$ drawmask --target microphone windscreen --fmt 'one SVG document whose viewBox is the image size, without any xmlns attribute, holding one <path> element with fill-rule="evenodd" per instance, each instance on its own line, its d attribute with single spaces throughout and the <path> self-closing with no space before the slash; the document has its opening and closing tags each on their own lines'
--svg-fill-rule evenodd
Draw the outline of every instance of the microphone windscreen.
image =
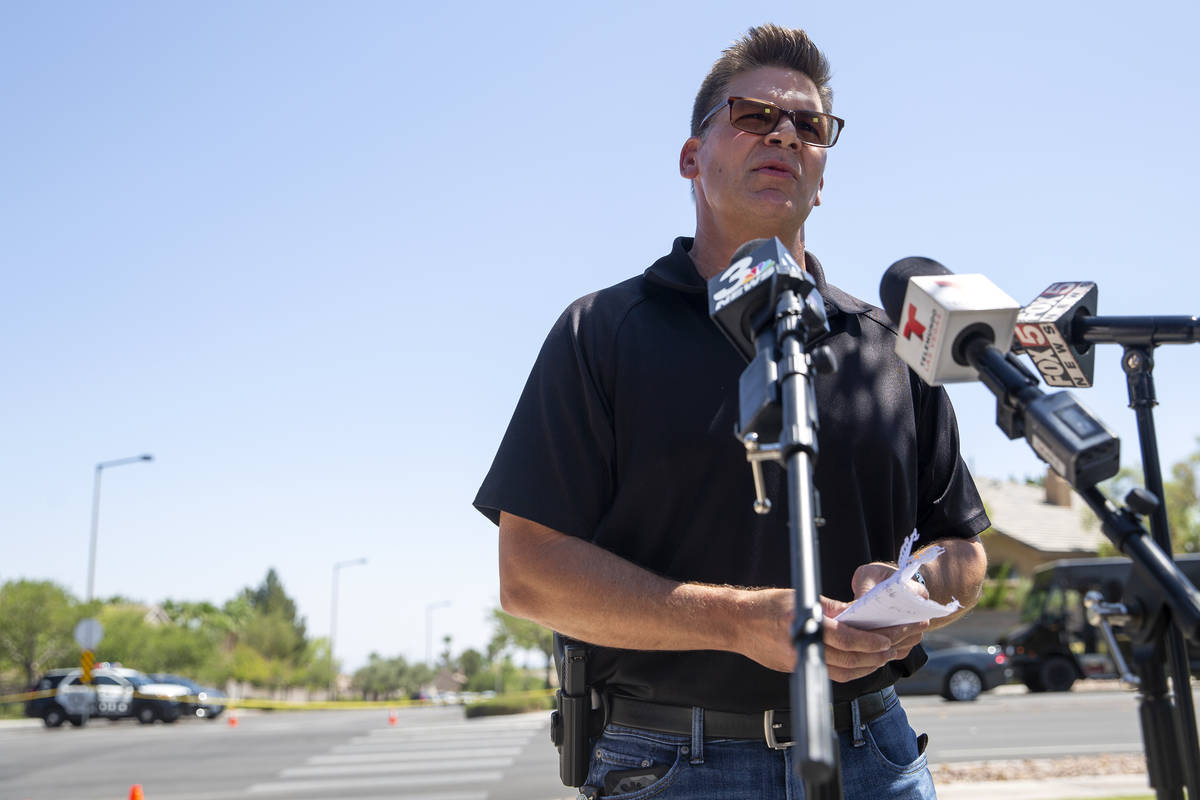
<svg viewBox="0 0 1200 800">
<path fill-rule="evenodd" d="M 885 272 L 881 280 L 879 291 L 882 307 L 894 323 L 899 324 L 902 307 L 910 278 L 920 276 L 952 274 L 950 270 L 935 260 L 923 257 L 907 257 L 892 264 Z"/>
<path fill-rule="evenodd" d="M 747 241 L 736 250 L 730 260 L 731 265 L 750 255 L 755 250 L 769 241 L 767 238 L 759 238 L 753 240 Z"/>
</svg>

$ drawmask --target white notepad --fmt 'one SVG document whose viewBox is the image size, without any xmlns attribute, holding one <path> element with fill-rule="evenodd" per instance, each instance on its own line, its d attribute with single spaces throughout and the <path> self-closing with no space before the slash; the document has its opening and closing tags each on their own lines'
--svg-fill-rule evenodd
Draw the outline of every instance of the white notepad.
<svg viewBox="0 0 1200 800">
<path fill-rule="evenodd" d="M 912 585 L 912 576 L 921 565 L 936 560 L 944 551 L 943 547 L 935 545 L 925 550 L 915 559 L 911 558 L 912 547 L 919 536 L 915 531 L 904 541 L 899 555 L 897 572 L 871 589 L 842 612 L 835 619 L 857 628 L 871 629 L 912 623 L 949 615 L 962 607 L 953 597 L 949 604 L 943 604 L 921 597 Z"/>
</svg>

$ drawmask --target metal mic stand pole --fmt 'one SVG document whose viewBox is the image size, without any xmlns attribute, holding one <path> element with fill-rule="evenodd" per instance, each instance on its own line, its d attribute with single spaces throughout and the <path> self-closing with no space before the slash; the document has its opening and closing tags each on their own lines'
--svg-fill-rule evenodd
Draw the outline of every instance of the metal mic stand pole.
<svg viewBox="0 0 1200 800">
<path fill-rule="evenodd" d="M 1161 500 L 1149 515 L 1153 540 L 1169 558 L 1172 550 L 1153 412 L 1153 408 L 1157 403 L 1153 378 L 1153 345 L 1126 344 L 1121 363 L 1127 377 L 1129 405 L 1135 411 L 1146 490 Z M 1171 759 L 1182 766 L 1189 798 L 1200 798 L 1200 739 L 1197 734 L 1195 710 L 1191 693 L 1189 659 L 1184 636 L 1177 626 L 1167 624 L 1165 636 L 1159 637 L 1159 644 L 1165 643 L 1172 674 L 1176 714 L 1174 720 L 1178 759 Z M 1144 697 L 1150 691 L 1160 691 L 1168 704 L 1171 698 L 1166 688 L 1163 653 L 1142 653 L 1148 660 L 1140 670 Z M 1142 672 L 1153 670 L 1157 673 L 1149 677 Z"/>
<path fill-rule="evenodd" d="M 842 800 L 838 737 L 832 726 L 831 694 L 822 638 L 823 613 L 820 601 L 819 559 L 816 523 L 818 515 L 813 484 L 813 466 L 817 450 L 817 412 L 811 371 L 832 371 L 836 366 L 826 347 L 806 354 L 808 341 L 829 330 L 820 293 L 811 286 L 804 300 L 791 288 L 779 292 L 773 311 L 755 342 L 759 355 L 746 372 L 769 396 L 778 398 L 782 408 L 782 422 L 778 444 L 760 444 L 757 432 L 741 433 L 754 476 L 756 494 L 755 511 L 761 514 L 769 513 L 770 503 L 764 496 L 761 461 L 779 461 L 786 467 L 792 580 L 795 591 L 795 614 L 791 634 L 796 650 L 796 665 L 791 677 L 792 751 L 797 771 L 804 781 L 806 800 Z M 769 361 L 774 365 L 755 377 L 755 365 Z M 742 402 L 749 398 L 746 390 L 742 388 Z M 769 744 L 775 734 L 768 729 Z"/>
</svg>

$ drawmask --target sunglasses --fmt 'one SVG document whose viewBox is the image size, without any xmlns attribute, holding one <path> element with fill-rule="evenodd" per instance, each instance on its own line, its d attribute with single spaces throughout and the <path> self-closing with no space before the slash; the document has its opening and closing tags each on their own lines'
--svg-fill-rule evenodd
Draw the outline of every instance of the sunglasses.
<svg viewBox="0 0 1200 800">
<path fill-rule="evenodd" d="M 824 148 L 832 147 L 836 142 L 845 123 L 843 119 L 832 115 L 810 110 L 788 110 L 766 101 L 742 97 L 732 97 L 711 110 L 700 122 L 700 129 L 723 108 L 729 107 L 731 125 L 739 130 L 758 135 L 766 135 L 776 130 L 785 118 L 790 119 L 798 137 L 806 144 Z"/>
</svg>

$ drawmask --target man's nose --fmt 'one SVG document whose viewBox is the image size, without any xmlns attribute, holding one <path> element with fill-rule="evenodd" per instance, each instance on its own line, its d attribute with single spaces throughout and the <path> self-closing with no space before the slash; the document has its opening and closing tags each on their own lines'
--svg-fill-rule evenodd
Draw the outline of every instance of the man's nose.
<svg viewBox="0 0 1200 800">
<path fill-rule="evenodd" d="M 799 150 L 803 144 L 790 117 L 784 116 L 777 128 L 765 137 L 767 143 L 774 146 L 779 146 L 794 150 Z"/>
</svg>

